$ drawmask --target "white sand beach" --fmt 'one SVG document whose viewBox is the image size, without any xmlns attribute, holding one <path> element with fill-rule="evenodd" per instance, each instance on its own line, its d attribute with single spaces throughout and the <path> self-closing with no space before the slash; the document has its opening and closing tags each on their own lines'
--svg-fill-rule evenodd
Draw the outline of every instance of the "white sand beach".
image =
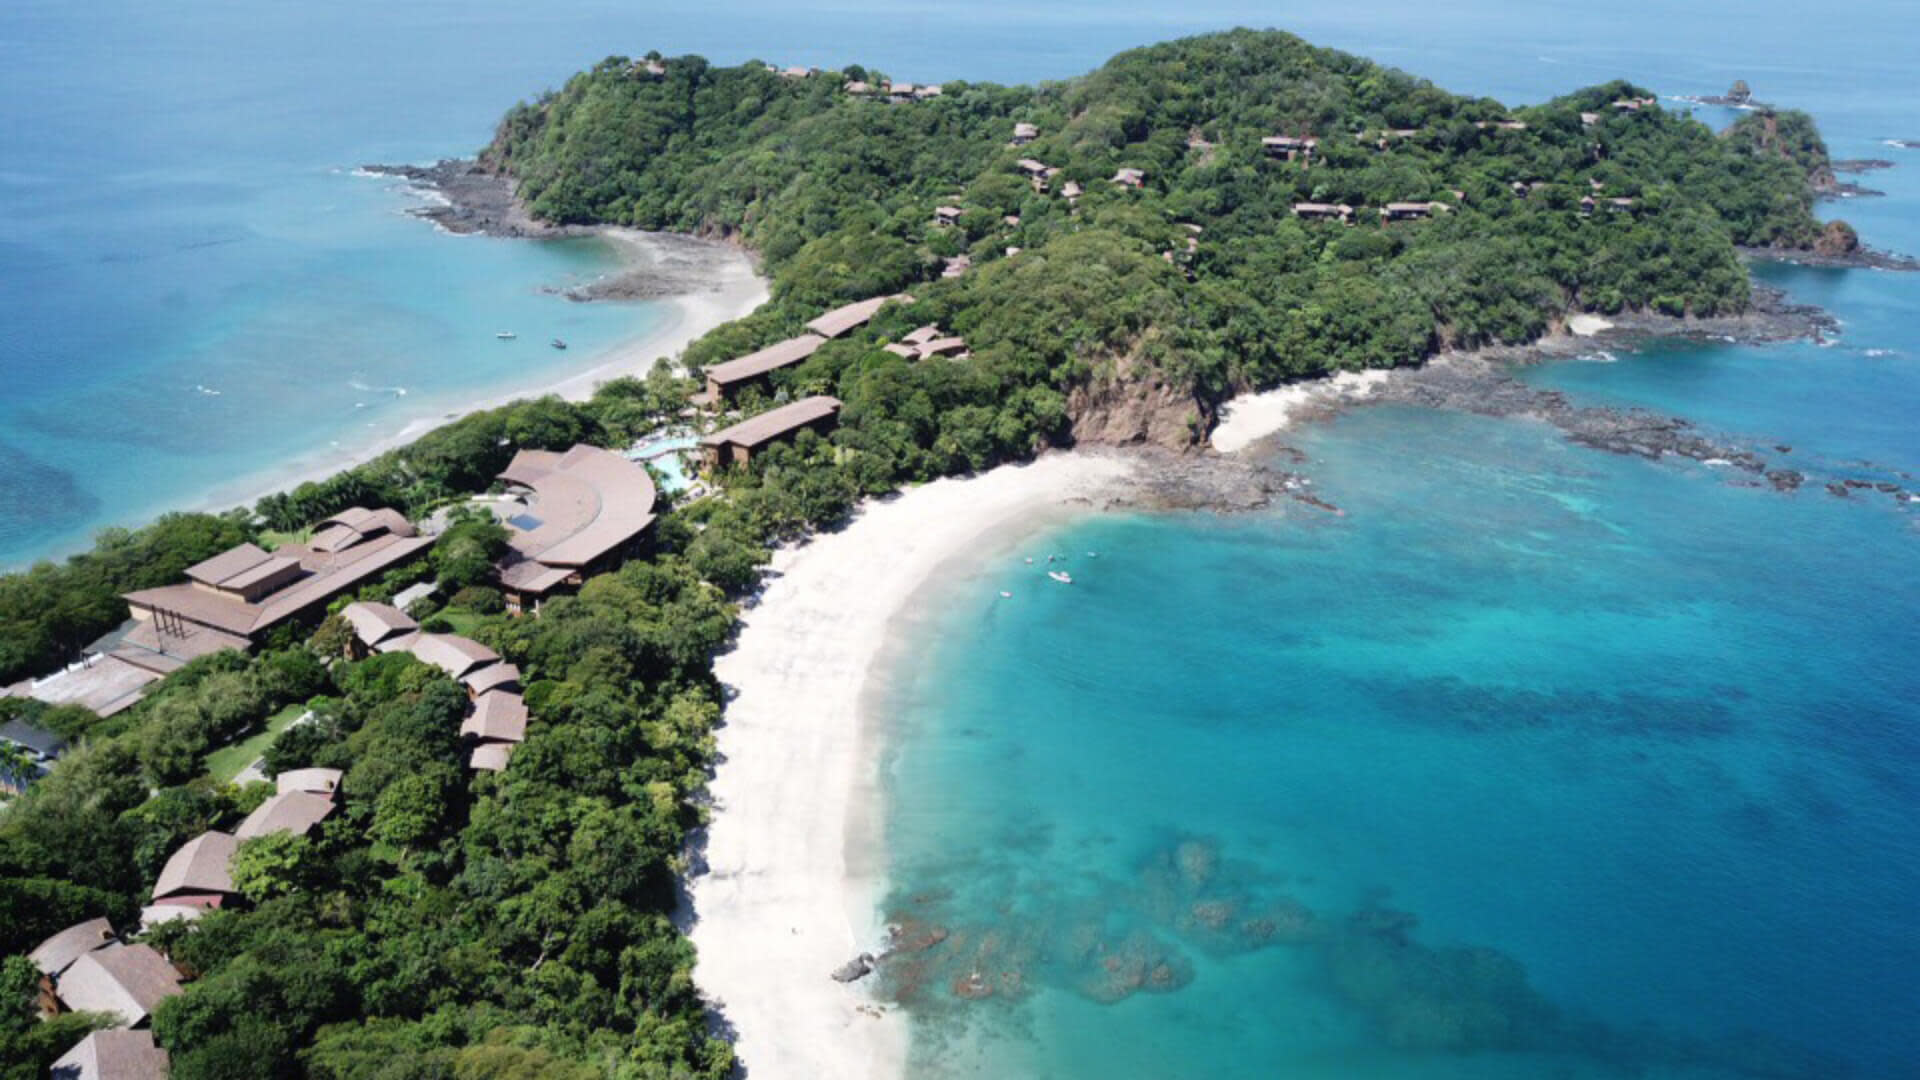
<svg viewBox="0 0 1920 1080">
<path fill-rule="evenodd" d="M 976 547 L 990 533 L 1105 502 L 1122 492 L 1135 466 L 1117 455 L 1050 454 L 1029 465 L 1005 467 L 975 478 L 941 480 L 863 507 L 849 527 L 777 553 L 760 602 L 744 613 L 737 646 L 715 662 L 717 675 L 734 693 L 717 738 L 721 761 L 710 789 L 715 811 L 706 841 L 706 869 L 690 881 L 699 988 L 736 1029 L 738 1054 L 754 1080 L 891 1080 L 904 1074 L 908 1030 L 904 1015 L 874 1002 L 863 984 L 835 983 L 829 973 L 861 952 L 881 952 L 885 939 L 877 906 L 886 884 L 879 854 L 879 740 L 859 706 L 895 620 L 938 566 Z"/>
<path fill-rule="evenodd" d="M 1297 412 L 1316 403 L 1367 397 L 1390 374 L 1385 369 L 1359 372 L 1342 372 L 1330 377 L 1312 379 L 1289 384 L 1269 391 L 1235 398 L 1223 408 L 1221 420 L 1212 433 L 1210 443 L 1221 453 L 1232 453 L 1288 428 Z"/>
<path fill-rule="evenodd" d="M 629 375 L 644 375 L 660 357 L 676 360 L 688 345 L 716 327 L 749 314 L 769 298 L 768 284 L 747 252 L 714 246 L 716 258 L 707 275 L 712 281 L 707 289 L 650 302 L 664 309 L 662 320 L 645 335 L 622 343 L 593 357 L 589 368 L 572 372 L 558 381 L 534 381 L 496 389 L 479 398 L 421 400 L 416 417 L 388 436 L 348 448 L 328 448 L 282 463 L 211 492 L 195 509 L 216 510 L 255 501 L 262 496 L 326 477 L 408 443 L 455 418 L 520 399 L 554 394 L 573 401 L 586 400 L 602 382 Z M 603 233 L 630 265 L 645 266 L 657 258 L 661 240 L 638 230 L 609 228 Z M 667 237 L 666 242 L 684 246 L 687 238 Z"/>
</svg>

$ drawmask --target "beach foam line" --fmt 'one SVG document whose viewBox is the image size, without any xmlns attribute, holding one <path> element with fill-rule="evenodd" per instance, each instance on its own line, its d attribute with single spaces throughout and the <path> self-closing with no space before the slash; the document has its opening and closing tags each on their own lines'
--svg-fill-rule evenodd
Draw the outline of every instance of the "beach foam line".
<svg viewBox="0 0 1920 1080">
<path fill-rule="evenodd" d="M 716 739 L 720 763 L 708 791 L 715 811 L 705 839 L 704 870 L 689 880 L 696 985 L 733 1027 L 739 1058 L 755 1080 L 894 1080 L 905 1075 L 909 1033 L 906 1015 L 874 1001 L 863 984 L 841 985 L 828 975 L 861 952 L 880 953 L 886 941 L 879 906 L 885 892 L 880 771 L 882 725 L 862 707 L 915 593 L 946 563 L 978 549 L 990 533 L 1045 527 L 1125 488 L 1138 465 L 1118 456 L 1060 452 L 973 478 L 936 480 L 886 501 L 867 501 L 848 527 L 776 553 L 766 590 L 743 615 L 735 647 L 715 660 L 716 675 L 733 693 Z"/>
</svg>

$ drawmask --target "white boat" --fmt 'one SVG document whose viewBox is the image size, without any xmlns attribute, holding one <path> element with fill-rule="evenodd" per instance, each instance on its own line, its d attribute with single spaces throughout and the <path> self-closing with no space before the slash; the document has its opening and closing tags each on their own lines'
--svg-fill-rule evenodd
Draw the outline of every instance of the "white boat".
<svg viewBox="0 0 1920 1080">
<path fill-rule="evenodd" d="M 1013 594 L 1009 591 L 1002 590 L 999 594 L 1001 598 L 1011 598 Z"/>
<path fill-rule="evenodd" d="M 1064 571 L 1048 571 L 1048 576 L 1058 582 L 1065 584 L 1072 584 L 1073 580 L 1070 574 Z"/>
<path fill-rule="evenodd" d="M 509 330 L 502 330 L 497 332 L 495 336 L 499 340 L 514 340 L 517 335 L 513 332 Z"/>
</svg>

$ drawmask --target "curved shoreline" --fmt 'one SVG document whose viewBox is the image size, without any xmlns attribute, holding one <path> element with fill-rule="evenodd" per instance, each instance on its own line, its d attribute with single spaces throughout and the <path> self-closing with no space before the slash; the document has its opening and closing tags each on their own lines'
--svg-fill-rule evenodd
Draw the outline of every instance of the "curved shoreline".
<svg viewBox="0 0 1920 1080">
<path fill-rule="evenodd" d="M 835 983 L 829 973 L 861 952 L 882 952 L 886 939 L 879 906 L 887 885 L 878 841 L 881 831 L 881 725 L 866 694 L 884 670 L 899 622 L 931 576 L 997 531 L 1032 528 L 1116 503 L 1127 493 L 1139 465 L 1121 454 L 1058 453 L 970 478 L 939 480 L 890 498 L 866 502 L 848 526 L 776 553 L 765 589 L 743 616 L 735 647 L 715 660 L 715 673 L 731 694 L 716 738 L 719 764 L 708 789 L 715 813 L 704 837 L 702 866 L 687 882 L 699 990 L 731 1027 L 740 1061 L 755 1080 L 833 1077 L 843 1080 L 891 1080 L 905 1075 L 909 1035 L 906 1015 L 874 1000 L 861 985 Z"/>
<path fill-rule="evenodd" d="M 594 356 L 589 367 L 566 374 L 556 381 L 536 379 L 479 391 L 478 396 L 459 395 L 423 402 L 417 414 L 394 433 L 350 449 L 327 447 L 268 468 L 212 491 L 188 509 L 210 511 L 253 502 L 262 496 L 330 476 L 413 441 L 432 430 L 468 414 L 532 397 L 557 395 L 571 401 L 587 400 L 599 384 L 626 375 L 644 375 L 657 358 L 677 359 L 688 345 L 720 325 L 746 316 L 769 299 L 768 283 L 745 253 L 719 243 L 709 243 L 714 259 L 710 288 L 645 302 L 667 310 L 666 320 L 643 335 L 616 344 Z M 688 244 L 689 238 L 607 227 L 599 234 L 620 249 L 629 265 L 653 259 L 659 243 Z"/>
</svg>

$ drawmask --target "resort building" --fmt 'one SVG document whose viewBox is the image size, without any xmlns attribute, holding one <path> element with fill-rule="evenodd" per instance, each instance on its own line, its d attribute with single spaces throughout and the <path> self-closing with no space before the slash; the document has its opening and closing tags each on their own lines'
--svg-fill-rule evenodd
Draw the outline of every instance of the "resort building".
<svg viewBox="0 0 1920 1080">
<path fill-rule="evenodd" d="M 229 872 L 231 861 L 238 847 L 238 839 L 233 835 L 216 831 L 208 831 L 183 844 L 167 861 L 156 880 L 153 891 L 153 902 L 218 908 L 236 894 Z"/>
<path fill-rule="evenodd" d="M 1061 194 L 1072 206 L 1084 194 L 1082 186 L 1074 181 L 1069 181 L 1064 184 Z"/>
<path fill-rule="evenodd" d="M 808 330 L 827 339 L 837 338 L 866 324 L 886 304 L 897 300 L 904 303 L 913 303 L 913 297 L 904 293 L 866 299 L 834 309 L 805 324 Z"/>
<path fill-rule="evenodd" d="M 1430 218 L 1437 212 L 1451 211 L 1452 207 L 1444 202 L 1432 201 L 1428 202 L 1390 202 L 1380 209 L 1379 213 L 1383 223 L 1399 221 L 1418 220 Z"/>
<path fill-rule="evenodd" d="M 944 259 L 941 277 L 944 279 L 958 278 L 968 272 L 972 266 L 971 255 L 961 254 Z"/>
<path fill-rule="evenodd" d="M 352 508 L 322 522 L 306 544 L 286 543 L 270 553 L 253 544 L 245 543 L 186 569 L 186 583 L 127 593 L 124 598 L 138 623 L 107 656 L 163 677 L 195 657 L 226 648 L 246 649 L 267 632 L 286 623 L 318 616 L 333 598 L 421 555 L 432 543 L 396 511 Z"/>
<path fill-rule="evenodd" d="M 109 921 L 103 917 L 75 924 L 42 941 L 28 956 L 39 972 L 40 1007 L 43 1012 L 52 1013 L 58 1009 L 56 986 L 58 978 L 82 956 L 114 944 L 118 939 Z"/>
<path fill-rule="evenodd" d="M 582 443 L 564 452 L 522 449 L 499 476 L 523 506 L 503 521 L 510 531 L 509 551 L 497 568 L 510 613 L 531 610 L 557 590 L 576 587 L 587 577 L 620 561 L 655 520 L 656 488 L 645 466 L 610 451 Z M 460 679 L 479 664 L 449 674 Z"/>
<path fill-rule="evenodd" d="M 472 712 L 461 725 L 460 734 L 469 746 L 469 766 L 475 770 L 500 771 L 504 769 L 513 750 L 525 741 L 529 714 L 520 694 L 496 690 L 480 696 Z"/>
<path fill-rule="evenodd" d="M 1297 160 L 1310 160 L 1318 145 L 1318 139 L 1311 137 L 1281 136 L 1269 136 L 1262 139 L 1262 150 L 1268 157 L 1282 159 L 1291 162 Z"/>
<path fill-rule="evenodd" d="M 1135 168 L 1119 168 L 1114 176 L 1110 178 L 1110 183 L 1123 187 L 1134 189 L 1144 188 L 1145 178 L 1145 171 Z"/>
<path fill-rule="evenodd" d="M 1010 145 L 1015 146 L 1023 146 L 1035 140 L 1039 134 L 1038 128 L 1034 124 L 1021 122 L 1015 124 Z"/>
<path fill-rule="evenodd" d="M 695 404 L 719 407 L 726 402 L 729 396 L 750 385 L 762 384 L 772 372 L 800 363 L 810 357 L 828 339 L 818 334 L 808 333 L 766 347 L 750 354 L 712 366 L 705 371 L 706 385 L 705 391 L 694 399 Z"/>
<path fill-rule="evenodd" d="M 1502 121 L 1486 121 L 1476 122 L 1475 127 L 1481 130 L 1516 131 L 1525 131 L 1528 126 L 1525 122 L 1510 120 Z"/>
<path fill-rule="evenodd" d="M 51 1068 L 51 1080 L 167 1080 L 170 1067 L 169 1054 L 156 1044 L 151 1031 L 115 1029 L 93 1032 L 56 1061 Z"/>
<path fill-rule="evenodd" d="M 952 226 L 957 225 L 963 212 L 960 208 L 948 205 L 943 205 L 935 208 L 934 219 L 936 225 L 945 226 Z"/>
<path fill-rule="evenodd" d="M 276 793 L 251 812 L 234 833 L 236 840 L 242 841 L 275 833 L 288 833 L 305 837 L 336 810 L 334 797 L 298 791 Z"/>
<path fill-rule="evenodd" d="M 1346 204 L 1332 204 L 1305 202 L 1293 204 L 1292 211 L 1295 216 L 1304 220 L 1339 220 L 1343 222 L 1351 222 L 1354 207 Z"/>
<path fill-rule="evenodd" d="M 702 443 L 709 467 L 716 469 L 749 462 L 754 454 L 776 440 L 791 436 L 804 429 L 828 430 L 836 423 L 841 404 L 837 399 L 827 396 L 812 396 L 759 415 L 703 438 Z"/>
<path fill-rule="evenodd" d="M 843 89 L 847 94 L 857 96 L 869 96 L 877 91 L 871 84 L 864 81 L 854 80 L 844 84 Z"/>
<path fill-rule="evenodd" d="M 476 641 L 457 635 L 412 633 L 390 638 L 376 648 L 380 652 L 406 652 L 463 683 L 474 705 L 460 727 L 460 736 L 470 742 L 469 766 L 477 770 L 504 771 L 513 749 L 525 741 L 528 713 L 520 693 L 521 673 L 515 665 L 501 661 L 499 655 Z M 305 800 L 324 799 L 330 807 L 342 775 L 336 769 L 304 769 L 280 774 L 278 800 L 300 794 Z M 385 633 L 386 627 L 376 621 L 350 619 L 355 628 L 354 655 L 364 655 L 371 649 L 365 636 Z M 306 829 L 325 817 L 316 803 L 303 801 L 296 804 L 313 817 Z M 285 817 L 295 827 L 301 819 Z"/>
<path fill-rule="evenodd" d="M 79 956 L 55 982 L 60 1004 L 69 1011 L 105 1013 L 116 1018 L 125 1027 L 137 1027 L 145 1023 L 161 1001 L 182 992 L 180 973 L 159 952 L 149 946 L 114 944 Z"/>
<path fill-rule="evenodd" d="M 899 341 L 883 346 L 886 351 L 910 360 L 920 360 L 937 356 L 960 357 L 967 354 L 966 344 L 963 338 L 951 335 L 944 335 L 936 325 L 925 325 L 903 336 Z"/>
<path fill-rule="evenodd" d="M 384 651 L 381 647 L 392 641 L 419 632 L 418 623 L 399 609 L 388 604 L 373 602 L 355 602 L 346 606 L 341 613 L 353 630 L 353 659 L 362 659 L 376 651 Z"/>
</svg>

